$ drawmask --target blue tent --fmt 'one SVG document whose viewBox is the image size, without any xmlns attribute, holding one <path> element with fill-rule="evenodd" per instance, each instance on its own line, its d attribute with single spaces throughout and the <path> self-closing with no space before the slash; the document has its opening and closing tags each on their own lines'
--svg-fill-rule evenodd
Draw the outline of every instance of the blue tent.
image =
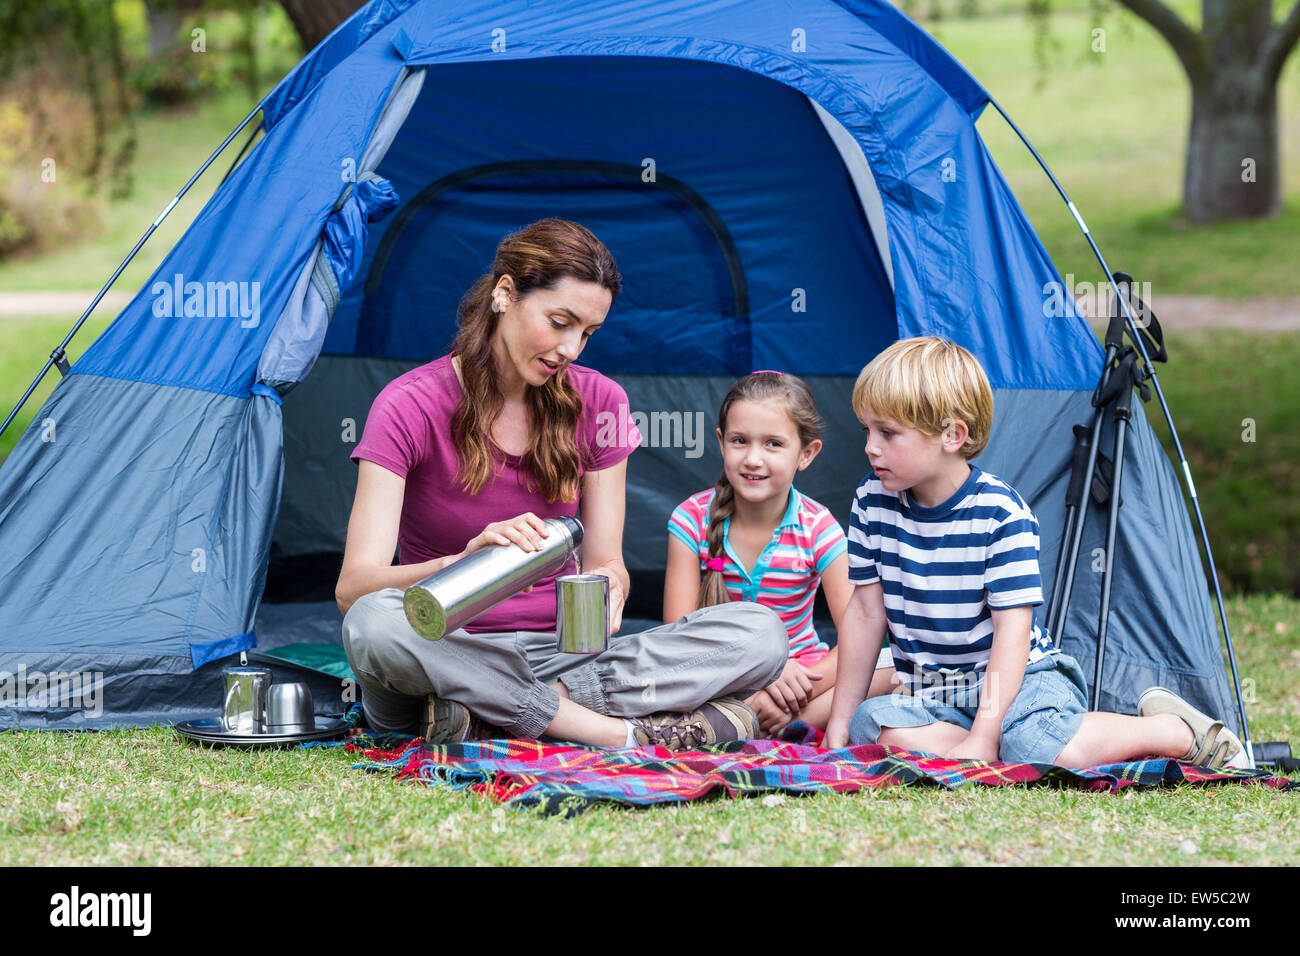
<svg viewBox="0 0 1300 956">
<path fill-rule="evenodd" d="M 846 520 L 851 495 L 866 467 L 848 397 L 857 371 L 896 337 L 938 333 L 979 356 L 995 388 L 997 427 L 979 464 L 1019 488 L 1041 519 L 1045 587 L 1054 575 L 1074 423 L 1086 421 L 1103 354 L 1031 227 L 974 127 L 990 96 L 951 56 L 885 0 L 746 0 L 564 3 L 372 0 L 319 45 L 261 102 L 258 138 L 139 293 L 61 381 L 0 472 L 0 673 L 102 673 L 100 713 L 18 695 L 0 711 L 0 726 L 87 727 L 174 720 L 215 710 L 218 668 L 241 650 L 339 639 L 332 596 L 356 474 L 349 457 L 375 393 L 391 378 L 446 351 L 458 302 L 506 232 L 548 215 L 582 221 L 610 247 L 625 277 L 625 292 L 581 360 L 624 384 L 649 442 L 631 461 L 625 552 L 650 616 L 665 552 L 665 519 L 677 501 L 717 479 L 714 411 L 733 378 L 759 367 L 793 370 L 813 383 L 830 426 L 826 451 L 800 487 Z M 1159 682 L 1219 715 L 1232 710 L 1215 623 L 1176 476 L 1139 409 L 1130 442 L 1102 707 L 1130 712 L 1140 689 Z M 1084 566 L 1062 642 L 1091 675 L 1099 585 Z M 1101 546 L 1102 529 L 1093 521 L 1083 554 Z"/>
</svg>

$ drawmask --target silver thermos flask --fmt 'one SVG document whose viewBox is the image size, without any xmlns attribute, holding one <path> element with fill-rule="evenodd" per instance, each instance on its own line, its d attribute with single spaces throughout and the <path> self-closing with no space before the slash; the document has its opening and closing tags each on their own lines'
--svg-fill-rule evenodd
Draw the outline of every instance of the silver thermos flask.
<svg viewBox="0 0 1300 956">
<path fill-rule="evenodd" d="M 575 517 L 546 518 L 548 532 L 539 551 L 526 552 L 515 544 L 485 547 L 423 580 L 406 590 L 404 597 L 405 614 L 413 629 L 425 639 L 436 640 L 457 629 L 548 575 L 560 570 L 580 545 L 583 535 L 582 525 Z"/>
</svg>

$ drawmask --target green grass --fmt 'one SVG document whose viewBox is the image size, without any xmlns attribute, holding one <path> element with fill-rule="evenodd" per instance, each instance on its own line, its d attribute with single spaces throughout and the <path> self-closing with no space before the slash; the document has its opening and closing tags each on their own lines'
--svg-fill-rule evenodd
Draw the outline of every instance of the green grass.
<svg viewBox="0 0 1300 956">
<path fill-rule="evenodd" d="M 1199 331 L 1169 337 L 1169 366 L 1156 367 L 1192 470 L 1223 585 L 1229 589 L 1251 592 L 1286 591 L 1300 596 L 1300 432 L 1294 417 L 1300 406 L 1300 380 L 1294 372 L 1300 365 L 1300 334 L 1251 334 L 1228 331 Z M 1154 397 L 1146 413 L 1176 464 L 1164 417 Z"/>
<path fill-rule="evenodd" d="M 1300 602 L 1293 598 L 1274 594 L 1248 597 L 1239 595 L 1227 599 L 1226 608 L 1236 651 L 1252 738 L 1256 740 L 1289 740 L 1295 744 L 1296 752 L 1300 757 Z"/>
<path fill-rule="evenodd" d="M 774 796 L 637 810 L 599 808 L 570 821 L 501 809 L 485 797 L 408 785 L 351 769 L 356 758 L 335 750 L 254 752 L 205 749 L 183 743 L 163 727 L 100 733 L 14 732 L 0 741 L 0 865 L 241 864 L 257 865 L 476 864 L 918 864 L 1115 865 L 1300 864 L 1300 848 L 1292 837 L 1300 821 L 1300 797 L 1252 785 L 1112 795 L 1043 788 L 941 790 L 899 787 L 847 796 Z M 1300 602 L 1276 596 L 1232 600 L 1230 608 L 1242 670 L 1254 701 L 1249 710 L 1257 739 L 1295 739 L 1300 725 Z"/>
<path fill-rule="evenodd" d="M 7 416 L 50 354 L 72 327 L 78 316 L 54 317 L 0 317 L 0 339 L 5 343 L 0 352 L 0 423 Z M 58 370 L 52 367 L 15 420 L 0 438 L 0 464 L 5 459 L 52 391 L 60 377 Z M 96 310 L 67 348 L 68 359 L 74 362 L 107 327 L 114 316 L 105 310 Z"/>
</svg>

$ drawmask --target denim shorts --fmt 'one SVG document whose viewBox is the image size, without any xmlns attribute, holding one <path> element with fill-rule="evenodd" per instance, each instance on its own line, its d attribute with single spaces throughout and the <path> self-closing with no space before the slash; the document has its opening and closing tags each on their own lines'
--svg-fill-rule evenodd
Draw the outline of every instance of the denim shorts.
<svg viewBox="0 0 1300 956">
<path fill-rule="evenodd" d="M 1078 731 L 1087 706 L 1086 683 L 1079 664 L 1068 654 L 1057 652 L 1028 664 L 1019 692 L 1009 708 L 1002 723 L 998 758 L 1005 762 L 1051 763 Z M 895 694 L 867 699 L 855 712 L 850 725 L 850 744 L 875 744 L 884 727 L 916 727 L 938 722 L 948 722 L 969 729 L 978 709 L 977 691 L 956 699 L 951 695 L 910 696 Z"/>
</svg>

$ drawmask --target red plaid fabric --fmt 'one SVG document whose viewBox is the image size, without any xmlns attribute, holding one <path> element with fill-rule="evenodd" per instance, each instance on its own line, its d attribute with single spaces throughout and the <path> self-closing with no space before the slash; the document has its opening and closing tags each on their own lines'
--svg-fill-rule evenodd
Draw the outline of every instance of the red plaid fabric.
<svg viewBox="0 0 1300 956">
<path fill-rule="evenodd" d="M 966 786 L 1050 785 L 1116 793 L 1130 787 L 1251 783 L 1286 791 L 1300 789 L 1300 783 L 1259 771 L 1225 769 L 1214 771 L 1163 758 L 1077 770 L 1048 765 L 952 760 L 874 745 L 828 750 L 807 744 L 770 740 L 743 741 L 716 745 L 700 751 L 676 754 L 659 747 L 611 751 L 529 740 L 501 740 L 432 747 L 417 739 L 389 749 L 368 748 L 353 741 L 347 748 L 364 756 L 360 769 L 395 773 L 396 779 L 489 794 L 496 801 L 572 816 L 602 801 L 636 806 L 693 800 L 724 792 L 733 797 L 769 793 L 855 792 L 863 788 L 902 785 L 940 786 L 950 789 Z"/>
</svg>

